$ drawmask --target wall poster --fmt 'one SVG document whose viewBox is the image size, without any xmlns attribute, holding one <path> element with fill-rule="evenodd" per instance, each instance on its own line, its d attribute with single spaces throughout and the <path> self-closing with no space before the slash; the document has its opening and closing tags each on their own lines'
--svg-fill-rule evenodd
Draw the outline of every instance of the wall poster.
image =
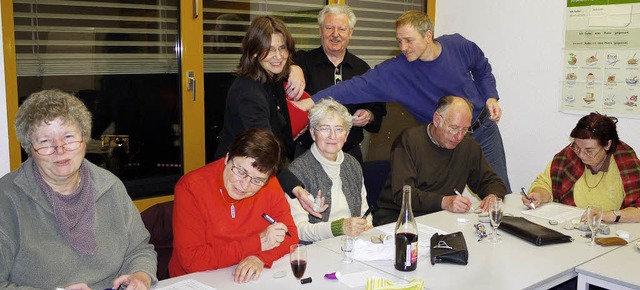
<svg viewBox="0 0 640 290">
<path fill-rule="evenodd" d="M 565 41 L 562 88 L 560 111 L 584 113 L 595 111 L 610 115 L 640 118 L 640 110 L 638 99 L 640 92 L 640 67 L 638 63 L 640 59 L 640 0 L 567 0 Z"/>
</svg>

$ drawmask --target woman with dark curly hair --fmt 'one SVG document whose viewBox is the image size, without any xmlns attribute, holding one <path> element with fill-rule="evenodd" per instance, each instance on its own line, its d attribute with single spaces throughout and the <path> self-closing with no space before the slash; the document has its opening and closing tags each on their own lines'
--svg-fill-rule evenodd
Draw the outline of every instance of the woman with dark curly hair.
<svg viewBox="0 0 640 290">
<path fill-rule="evenodd" d="M 570 134 L 573 141 L 558 153 L 554 157 L 543 173 L 539 174 L 531 186 L 529 196 L 535 207 L 543 203 L 554 201 L 583 208 L 590 206 L 600 206 L 603 211 L 602 222 L 640 222 L 640 163 L 634 150 L 628 145 L 619 139 L 616 127 L 617 118 L 604 115 L 595 112 L 581 118 Z M 529 200 L 523 197 L 522 202 L 530 208 Z"/>
</svg>

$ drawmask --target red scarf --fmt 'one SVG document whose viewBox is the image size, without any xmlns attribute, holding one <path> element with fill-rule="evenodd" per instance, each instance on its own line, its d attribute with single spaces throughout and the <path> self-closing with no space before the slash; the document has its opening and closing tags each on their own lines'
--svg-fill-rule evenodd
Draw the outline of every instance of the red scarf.
<svg viewBox="0 0 640 290">
<path fill-rule="evenodd" d="M 581 177 L 585 170 L 585 165 L 577 155 L 567 146 L 554 156 L 550 170 L 552 185 L 552 192 L 554 201 L 563 203 L 569 205 L 575 206 L 573 195 L 573 186 L 577 180 Z M 625 208 L 631 206 L 636 207 L 640 207 L 640 163 L 633 149 L 621 140 L 613 154 L 613 157 L 619 170 L 625 192 L 625 197 L 621 208 Z"/>
</svg>

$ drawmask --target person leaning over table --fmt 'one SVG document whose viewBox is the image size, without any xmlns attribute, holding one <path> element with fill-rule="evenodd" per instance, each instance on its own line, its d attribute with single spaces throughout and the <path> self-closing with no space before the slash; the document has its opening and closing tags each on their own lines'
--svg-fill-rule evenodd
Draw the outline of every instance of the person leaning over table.
<svg viewBox="0 0 640 290">
<path fill-rule="evenodd" d="M 506 193 L 504 184 L 498 175 L 492 170 L 479 145 L 468 133 L 472 118 L 473 106 L 467 99 L 454 96 L 445 96 L 439 100 L 432 122 L 426 125 L 421 125 L 404 130 L 393 143 L 391 151 L 391 173 L 390 180 L 385 187 L 378 200 L 378 209 L 374 214 L 374 226 L 395 222 L 399 216 L 402 203 L 402 189 L 404 185 L 411 185 L 412 208 L 416 216 L 444 210 L 459 213 L 467 212 L 473 204 L 467 197 L 455 195 L 454 189 L 462 192 L 466 186 L 482 198 L 481 207 L 484 211 L 488 210 L 489 201 L 496 197 L 504 198 Z"/>
<path fill-rule="evenodd" d="M 364 74 L 336 84 L 294 104 L 302 109 L 307 110 L 316 102 L 323 98 L 330 97 L 343 104 L 378 102 L 398 102 L 421 124 L 426 124 L 431 121 L 439 99 L 443 96 L 454 95 L 467 98 L 474 106 L 472 122 L 472 136 L 480 145 L 493 169 L 502 179 L 508 193 L 511 192 L 507 173 L 505 151 L 497 122 L 501 119 L 502 111 L 498 101 L 499 97 L 491 65 L 478 45 L 458 34 L 445 35 L 435 38 L 432 22 L 424 12 L 414 10 L 406 12 L 395 21 L 396 35 L 401 54 L 393 58 L 386 60 Z"/>
<path fill-rule="evenodd" d="M 310 192 L 323 192 L 328 209 L 322 213 L 322 218 L 318 218 L 307 213 L 295 199 L 288 199 L 294 220 L 298 229 L 301 240 L 311 242 L 342 235 L 356 236 L 372 227 L 369 221 L 361 217 L 366 211 L 368 207 L 361 166 L 354 157 L 341 151 L 352 126 L 352 117 L 346 107 L 331 99 L 324 99 L 311 109 L 309 116 L 309 129 L 314 142 L 309 150 L 294 160 L 289 166 L 290 171 L 299 178 Z"/>
<path fill-rule="evenodd" d="M 607 116 L 594 112 L 580 119 L 569 135 L 574 140 L 554 156 L 544 172 L 540 173 L 529 189 L 529 196 L 536 207 L 544 203 L 553 201 L 583 208 L 593 205 L 603 207 L 603 221 L 608 223 L 619 222 L 640 222 L 640 162 L 634 150 L 628 145 L 620 140 L 616 128 L 617 118 Z M 531 207 L 528 200 L 523 197 L 522 201 L 527 207 Z"/>
<path fill-rule="evenodd" d="M 275 176 L 284 164 L 284 147 L 269 129 L 252 128 L 238 134 L 229 146 L 229 150 L 225 157 L 206 165 L 183 176 L 176 185 L 173 218 L 174 246 L 173 253 L 169 263 L 169 272 L 172 277 L 200 271 L 213 270 L 238 264 L 232 274 L 235 282 L 245 282 L 258 279 L 263 267 L 271 267 L 272 263 L 289 252 L 289 246 L 299 242 L 298 234 L 285 196 Z M 262 217 L 265 213 L 278 222 L 271 224 Z"/>
<path fill-rule="evenodd" d="M 95 165 L 84 159 L 91 130 L 92 115 L 82 102 L 71 94 L 57 90 L 46 90 L 31 94 L 19 108 L 15 120 L 15 128 L 18 139 L 29 158 L 15 171 L 7 174 L 0 179 L 0 289 L 51 289 L 55 288 L 76 289 L 90 289 L 118 288 L 121 284 L 128 285 L 127 289 L 150 289 L 157 281 L 155 274 L 157 265 L 156 255 L 152 245 L 148 243 L 150 236 L 143 223 L 139 213 L 128 195 L 123 183 L 112 173 Z"/>
<path fill-rule="evenodd" d="M 242 53 L 236 74 L 236 78 L 229 89 L 226 101 L 224 116 L 224 123 L 219 135 L 220 142 L 214 155 L 216 160 L 225 156 L 228 150 L 228 146 L 236 135 L 249 128 L 263 128 L 271 130 L 284 146 L 285 150 L 285 156 L 291 161 L 295 155 L 295 145 L 291 130 L 291 124 L 287 107 L 283 82 L 293 68 L 293 60 L 292 53 L 295 49 L 294 40 L 285 24 L 278 18 L 266 15 L 255 18 L 251 23 L 242 41 L 241 49 Z M 285 169 L 278 173 L 278 179 L 283 189 L 288 195 L 298 197 L 311 195 L 301 185 L 300 181 Z M 322 208 L 317 212 L 313 210 L 313 202 L 304 197 L 298 199 L 306 210 L 317 216 L 321 216 Z M 297 75 L 303 75 L 300 71 Z"/>
</svg>

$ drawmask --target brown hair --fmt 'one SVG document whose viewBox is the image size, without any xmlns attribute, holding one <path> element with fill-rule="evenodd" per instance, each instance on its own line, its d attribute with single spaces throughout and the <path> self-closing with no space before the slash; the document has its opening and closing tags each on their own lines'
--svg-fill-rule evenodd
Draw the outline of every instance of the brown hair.
<svg viewBox="0 0 640 290">
<path fill-rule="evenodd" d="M 276 174 L 283 166 L 285 157 L 284 152 L 284 147 L 272 131 L 262 128 L 252 128 L 241 133 L 236 136 L 229 146 L 228 159 L 230 160 L 236 157 L 248 157 L 256 160 L 251 165 L 261 172 L 271 176 Z"/>
<path fill-rule="evenodd" d="M 282 35 L 284 43 L 289 54 L 282 72 L 275 76 L 275 80 L 280 80 L 288 76 L 291 64 L 293 63 L 293 54 L 295 51 L 295 45 L 294 40 L 285 24 L 279 19 L 272 16 L 261 16 L 254 19 L 251 23 L 242 41 L 241 49 L 242 55 L 236 73 L 237 76 L 247 76 L 264 84 L 269 77 L 268 74 L 260 64 L 260 60 L 264 59 L 269 53 L 271 46 L 271 35 L 278 33 Z"/>
<path fill-rule="evenodd" d="M 395 24 L 396 29 L 408 25 L 416 29 L 422 36 L 426 35 L 427 31 L 432 31 L 433 35 L 433 25 L 431 21 L 428 16 L 424 13 L 420 11 L 414 10 L 410 10 L 401 15 L 396 21 Z"/>
<path fill-rule="evenodd" d="M 611 141 L 611 147 L 606 151 L 608 154 L 615 152 L 617 145 L 620 141 L 617 133 L 616 124 L 619 120 L 615 117 L 610 117 L 597 112 L 593 112 L 588 115 L 581 118 L 575 127 L 571 132 L 570 137 L 581 139 L 592 139 L 597 140 L 600 146 L 606 146 L 609 141 Z"/>
</svg>

